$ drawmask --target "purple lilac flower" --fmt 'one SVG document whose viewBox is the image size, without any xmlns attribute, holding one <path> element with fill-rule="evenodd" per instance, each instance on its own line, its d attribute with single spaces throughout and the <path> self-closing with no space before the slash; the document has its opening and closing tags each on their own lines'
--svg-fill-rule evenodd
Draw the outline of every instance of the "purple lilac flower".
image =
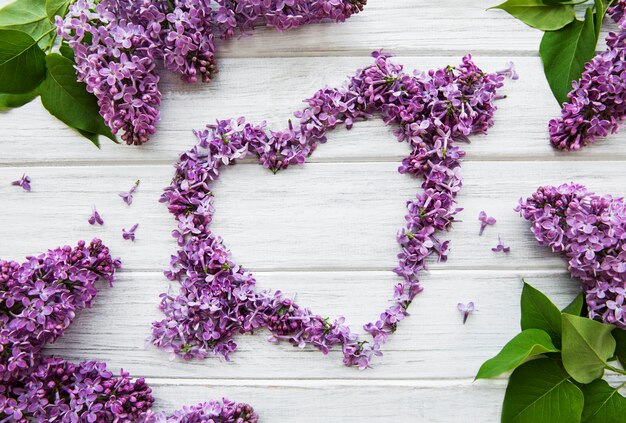
<svg viewBox="0 0 626 423">
<path fill-rule="evenodd" d="M 122 230 L 122 235 L 123 239 L 128 240 L 135 241 L 135 232 L 139 225 L 140 224 L 136 223 L 127 231 L 124 227 Z"/>
<path fill-rule="evenodd" d="M 502 70 L 497 73 L 508 77 L 512 80 L 518 80 L 519 76 L 515 69 L 515 64 L 511 61 L 507 63 L 505 69 Z"/>
<path fill-rule="evenodd" d="M 463 313 L 463 324 L 465 324 L 469 316 L 475 309 L 474 303 L 473 302 L 469 302 L 466 304 L 462 303 L 458 303 L 457 305 L 457 309 L 462 313 Z"/>
<path fill-rule="evenodd" d="M 93 284 L 100 278 L 112 283 L 116 269 L 120 266 L 119 260 L 112 259 L 107 248 L 97 238 L 88 244 L 81 240 L 75 248 L 66 246 L 49 251 L 36 257 L 28 257 L 26 262 L 21 264 L 11 261 L 0 260 L 0 380 L 5 380 L 25 374 L 32 367 L 43 347 L 48 343 L 55 341 L 71 323 L 77 310 L 90 306 L 97 292 Z"/>
<path fill-rule="evenodd" d="M 481 223 L 480 231 L 479 232 L 479 236 L 482 236 L 483 233 L 485 228 L 489 225 L 493 225 L 496 223 L 496 219 L 493 217 L 488 216 L 485 211 L 481 211 L 478 218 Z"/>
<path fill-rule="evenodd" d="M 604 137 L 619 130 L 621 123 L 626 116 L 626 50 L 626 19 L 624 19 L 624 11 L 626 7 L 626 0 L 620 0 L 607 12 L 619 25 L 621 30 L 617 33 L 610 33 L 607 38 L 608 49 L 594 57 L 591 61 L 586 64 L 585 69 L 579 81 L 573 81 L 573 89 L 568 95 L 568 102 L 563 104 L 562 114 L 560 118 L 551 120 L 549 126 L 551 145 L 560 150 L 577 150 L 595 141 L 597 137 Z"/>
<path fill-rule="evenodd" d="M 92 214 L 88 220 L 89 224 L 91 225 L 95 225 L 96 223 L 103 226 L 104 222 L 97 210 L 94 208 Z"/>
<path fill-rule="evenodd" d="M 185 82 L 209 82 L 216 72 L 214 34 L 222 38 L 227 38 L 260 25 L 267 25 L 283 30 L 327 19 L 343 21 L 362 9 L 367 0 L 217 0 L 217 8 L 213 9 L 214 0 L 78 0 L 70 6 L 66 18 L 56 17 L 58 32 L 74 51 L 77 76 L 97 98 L 101 114 L 113 133 L 121 133 L 121 138 L 129 144 L 143 144 L 154 134 L 159 117 L 161 94 L 158 88 L 159 77 L 155 69 L 156 61 L 162 61 L 166 69 L 181 75 Z"/>
<path fill-rule="evenodd" d="M 467 56 L 460 66 L 410 74 L 389 60 L 389 55 L 374 52 L 375 63 L 357 72 L 340 88 L 319 90 L 307 101 L 304 109 L 295 113 L 296 120 L 283 131 L 270 131 L 264 123 L 253 125 L 243 118 L 220 120 L 206 130 L 195 132 L 200 142 L 190 150 L 181 154 L 172 185 L 166 189 L 161 199 L 176 218 L 179 226 L 172 232 L 180 247 L 165 276 L 181 284 L 178 294 L 162 293 L 160 307 L 166 318 L 153 324 L 152 342 L 174 356 L 202 359 L 212 353 L 227 359 L 237 346 L 233 339 L 236 334 L 252 332 L 260 328 L 268 328 L 273 342 L 286 341 L 298 347 L 313 346 L 325 354 L 335 346 L 342 347 L 345 365 L 368 368 L 373 357 L 381 355 L 380 348 L 406 316 L 409 305 L 422 289 L 418 278 L 430 256 L 445 262 L 449 242 L 440 238 L 437 232 L 450 230 L 459 209 L 454 198 L 461 188 L 460 161 L 464 154 L 457 145 L 458 141 L 467 141 L 469 135 L 486 132 L 493 122 L 497 89 L 503 86 L 503 75 L 483 73 Z M 221 239 L 210 230 L 214 209 L 211 187 L 219 176 L 220 168 L 250 154 L 256 155 L 263 166 L 275 172 L 294 164 L 302 164 L 318 145 L 325 142 L 327 132 L 342 124 L 349 128 L 356 122 L 364 120 L 379 112 L 386 123 L 398 124 L 395 134 L 398 140 L 408 142 L 412 152 L 401 164 L 399 171 L 421 177 L 423 190 L 407 203 L 406 225 L 399 233 L 397 239 L 401 247 L 395 272 L 402 278 L 394 289 L 392 304 L 376 320 L 363 326 L 368 338 L 363 340 L 346 325 L 343 317 L 332 320 L 315 314 L 278 292 L 256 290 L 254 277 L 234 261 Z M 271 2 L 238 2 L 238 9 Z M 341 3 L 334 0 L 315 2 L 315 6 Z M 282 3 L 288 12 L 296 0 Z"/>
<path fill-rule="evenodd" d="M 502 241 L 500 236 L 498 236 L 498 242 L 497 246 L 492 248 L 492 251 L 495 252 L 500 252 L 509 253 L 510 251 L 510 247 L 505 246 Z"/>
<path fill-rule="evenodd" d="M 83 362 L 77 365 L 55 357 L 39 358 L 37 363 L 29 369 L 29 374 L 19 380 L 11 381 L 8 386 L 3 386 L 0 395 L 0 416 L 14 414 L 15 405 L 7 409 L 6 404 L 18 404 L 21 408 L 23 421 L 80 421 L 89 422 L 120 421 L 137 421 L 152 405 L 154 399 L 151 395 L 151 391 L 142 378 L 132 381 L 128 373 L 122 370 L 119 377 L 115 377 L 107 369 L 105 363 L 90 361 Z"/>
<path fill-rule="evenodd" d="M 64 20 L 57 16 L 58 35 L 67 40 L 74 53 L 78 80 L 85 83 L 88 91 L 96 96 L 104 121 L 113 133 L 122 132 L 121 138 L 129 144 L 143 144 L 155 130 L 155 125 L 159 119 L 158 109 L 161 99 L 161 94 L 157 86 L 159 78 L 155 70 L 155 60 L 159 46 L 151 35 L 150 30 L 129 20 L 122 12 L 117 0 L 105 0 L 98 2 L 91 0 L 79 0 L 71 5 Z"/>
<path fill-rule="evenodd" d="M 127 205 L 131 205 L 133 200 L 133 195 L 140 183 L 140 180 L 137 180 L 130 190 L 126 192 L 121 192 L 118 194 Z"/>
<path fill-rule="evenodd" d="M 181 410 L 177 410 L 171 416 L 164 413 L 155 413 L 150 411 L 144 414 L 139 421 L 141 423 L 176 423 L 199 422 L 234 423 L 258 423 L 258 416 L 249 404 L 241 403 L 235 403 L 223 397 L 222 401 L 211 401 L 198 404 L 194 406 L 186 406 Z"/>
<path fill-rule="evenodd" d="M 12 182 L 11 185 L 16 186 L 22 187 L 25 191 L 29 191 L 30 193 L 31 188 L 30 184 L 31 182 L 30 178 L 25 174 L 23 174 L 21 178 L 18 180 Z"/>
<path fill-rule="evenodd" d="M 281 31 L 328 19 L 340 22 L 344 21 L 354 14 L 362 10 L 366 4 L 367 0 L 267 0 L 263 1 L 253 0 L 216 0 L 219 6 L 215 18 L 221 38 L 230 38 L 238 32 L 245 32 L 261 25 L 267 25 Z"/>
<path fill-rule="evenodd" d="M 83 240 L 74 248 L 67 246 L 51 250 L 37 257 L 28 257 L 24 264 L 0 260 L 0 421 L 13 421 L 23 423 L 33 421 L 90 422 L 172 422 L 211 421 L 216 418 L 225 423 L 257 423 L 258 417 L 249 405 L 231 402 L 225 399 L 184 408 L 167 417 L 150 412 L 154 399 L 143 378 L 132 380 L 129 374 L 121 369 L 120 376 L 114 376 L 102 362 L 88 361 L 75 364 L 59 358 L 42 356 L 41 351 L 46 344 L 55 341 L 72 322 L 78 310 L 89 306 L 97 293 L 95 282 L 100 278 L 112 284 L 116 271 L 120 266 L 119 260 L 110 258 L 109 251 L 99 240 L 95 239 L 87 246 Z"/>
<path fill-rule="evenodd" d="M 600 196 L 588 191 L 584 186 L 572 183 L 557 187 L 551 186 L 540 187 L 529 199 L 522 200 L 516 209 L 524 218 L 532 223 L 532 231 L 540 245 L 549 246 L 553 252 L 559 253 L 567 260 L 569 269 L 572 275 L 582 280 L 582 287 L 585 292 L 590 318 L 603 321 L 626 329 L 626 318 L 624 304 L 624 292 L 626 288 L 626 205 L 623 198 L 615 198 L 609 195 Z"/>
</svg>

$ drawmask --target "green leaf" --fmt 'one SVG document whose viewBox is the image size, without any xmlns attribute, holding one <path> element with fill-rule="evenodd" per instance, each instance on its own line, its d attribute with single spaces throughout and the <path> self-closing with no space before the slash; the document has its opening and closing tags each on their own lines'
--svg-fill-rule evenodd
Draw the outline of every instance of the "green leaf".
<svg viewBox="0 0 626 423">
<path fill-rule="evenodd" d="M 80 129 L 77 129 L 80 135 L 81 135 L 91 141 L 96 147 L 100 148 L 99 140 L 98 138 L 98 134 L 91 133 Z"/>
<path fill-rule="evenodd" d="M 28 93 L 22 94 L 12 94 L 0 93 L 0 111 L 20 107 L 28 103 L 38 96 L 39 94 L 37 89 L 36 89 Z"/>
<path fill-rule="evenodd" d="M 538 329 L 528 329 L 521 332 L 505 345 L 498 355 L 485 362 L 481 367 L 475 379 L 492 378 L 514 369 L 524 362 L 527 358 L 550 352 L 557 352 L 559 351 L 553 344 L 548 334 L 542 330 Z"/>
<path fill-rule="evenodd" d="M 584 21 L 575 20 L 559 31 L 547 32 L 543 36 L 540 47 L 540 53 L 544 67 L 544 72 L 553 93 L 560 105 L 567 101 L 567 95 L 572 88 L 572 81 L 579 79 L 584 69 L 585 65 L 594 55 L 597 42 L 592 13 L 588 8 Z"/>
<path fill-rule="evenodd" d="M 22 31 L 26 33 L 36 40 L 51 29 L 52 26 L 46 15 L 46 5 L 45 0 L 18 0 L 0 9 L 0 27 Z M 39 45 L 43 48 L 47 43 L 50 36 L 46 36 L 39 41 Z"/>
<path fill-rule="evenodd" d="M 70 4 L 70 0 L 45 0 L 45 10 L 48 18 L 50 22 L 54 23 L 55 19 L 55 16 L 59 16 L 64 17 L 67 12 L 69 4 Z"/>
<path fill-rule="evenodd" d="M 622 365 L 622 366 L 626 367 L 626 330 L 618 328 L 613 330 L 612 334 L 616 342 L 616 347 L 615 354 L 617 358 Z"/>
<path fill-rule="evenodd" d="M 43 52 L 32 37 L 21 31 L 10 29 L 0 29 L 0 92 L 12 94 L 21 94 L 30 92 L 38 86 L 44 78 L 46 69 L 45 60 L 45 56 Z"/>
<path fill-rule="evenodd" d="M 45 79 L 40 88 L 42 104 L 52 114 L 71 127 L 88 133 L 103 135 L 115 141 L 114 137 L 100 115 L 96 99 L 94 95 L 86 91 L 85 84 L 76 80 L 76 76 L 72 61 L 58 54 L 54 53 L 46 56 L 46 60 L 48 71 Z"/>
<path fill-rule="evenodd" d="M 571 314 L 577 316 L 581 316 L 584 304 L 584 296 L 582 292 L 581 291 L 574 299 L 571 303 L 562 310 L 563 313 Z"/>
<path fill-rule="evenodd" d="M 549 334 L 553 342 L 560 345 L 561 331 L 561 318 L 559 309 L 542 293 L 524 281 L 524 285 L 521 297 L 521 326 L 522 330 L 534 328 L 543 330 Z"/>
<path fill-rule="evenodd" d="M 563 364 L 567 372 L 579 383 L 588 383 L 602 376 L 608 359 L 613 356 L 616 346 L 616 342 L 611 333 L 615 326 L 605 324 L 583 317 L 575 316 L 568 314 L 562 314 L 562 327 L 563 331 L 562 346 L 562 356 Z"/>
<path fill-rule="evenodd" d="M 557 4 L 546 4 L 541 0 L 508 0 L 503 3 L 494 7 L 505 11 L 530 26 L 545 31 L 551 31 L 560 29 L 575 20 L 575 13 L 573 5 Z"/>
<path fill-rule="evenodd" d="M 584 395 L 584 404 L 582 422 L 589 423 L 623 423 L 626 418 L 626 399 L 617 390 L 613 388 L 604 380 L 598 379 L 589 384 L 580 386 Z"/>
<path fill-rule="evenodd" d="M 67 58 L 72 61 L 74 61 L 74 53 L 72 48 L 65 44 L 63 44 L 59 47 L 59 51 L 61 55 Z"/>
<path fill-rule="evenodd" d="M 557 363 L 550 359 L 545 358 L 530 361 L 517 368 L 511 375 L 506 391 L 503 406 L 501 423 L 571 423 L 580 422 L 584 401 L 582 392 L 569 380 L 569 376 Z"/>
<path fill-rule="evenodd" d="M 595 0 L 594 4 L 595 8 L 594 17 L 594 25 L 596 33 L 596 39 L 600 38 L 599 37 L 604 18 L 605 15 L 612 1 L 613 0 Z"/>
</svg>

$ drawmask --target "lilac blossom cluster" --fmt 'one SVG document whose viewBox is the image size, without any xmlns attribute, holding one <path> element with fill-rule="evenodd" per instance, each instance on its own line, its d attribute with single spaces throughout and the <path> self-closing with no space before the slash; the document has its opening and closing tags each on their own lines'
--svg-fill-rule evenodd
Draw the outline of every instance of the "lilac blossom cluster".
<svg viewBox="0 0 626 423">
<path fill-rule="evenodd" d="M 626 55 L 626 20 L 623 15 L 626 8 L 626 0 L 619 0 L 613 7 L 609 9 L 608 13 L 618 24 L 620 28 L 619 33 L 610 33 L 606 40 L 608 46 L 607 50 L 595 56 L 591 61 L 586 64 L 585 69 L 579 81 L 573 81 L 573 89 L 568 95 L 569 102 L 563 104 L 561 118 L 551 120 L 549 124 L 550 140 L 552 145 L 559 150 L 577 150 L 595 141 L 596 137 L 603 137 L 618 131 L 626 114 Z"/>
<path fill-rule="evenodd" d="M 387 54 L 374 52 L 375 63 L 358 71 L 339 89 L 323 88 L 306 101 L 307 107 L 295 113 L 297 120 L 282 131 L 270 131 L 264 123 L 253 125 L 243 118 L 219 121 L 205 130 L 196 133 L 200 143 L 181 155 L 172 184 L 161 197 L 179 224 L 173 234 L 180 247 L 165 276 L 180 283 L 179 294 L 163 293 L 160 307 L 166 318 L 153 323 L 152 343 L 177 356 L 202 359 L 211 353 L 227 358 L 236 348 L 234 334 L 250 333 L 259 328 L 268 328 L 271 341 L 285 340 L 301 348 L 310 345 L 326 353 L 336 345 L 342 348 L 345 365 L 366 368 L 374 356 L 381 355 L 380 348 L 407 313 L 407 308 L 421 289 L 418 275 L 425 269 L 428 256 L 446 261 L 448 245 L 436 232 L 449 230 L 459 209 L 454 198 L 461 188 L 460 161 L 464 154 L 455 142 L 467 141 L 470 134 L 485 133 L 492 124 L 497 89 L 502 87 L 504 77 L 501 73 L 487 74 L 476 67 L 469 56 L 464 58 L 460 66 L 406 74 L 401 66 L 391 62 Z M 326 142 L 327 132 L 340 125 L 351 128 L 354 122 L 365 120 L 376 112 L 387 122 L 398 125 L 395 134 L 398 140 L 407 142 L 413 151 L 402 163 L 398 171 L 423 178 L 422 192 L 407 203 L 406 227 L 396 236 L 401 248 L 398 265 L 394 270 L 403 280 L 395 286 L 392 304 L 377 320 L 363 327 L 372 340 L 362 340 L 346 326 L 344 318 L 333 320 L 315 314 L 278 292 L 256 290 L 254 277 L 235 262 L 219 237 L 212 233 L 210 226 L 214 212 L 212 185 L 217 179 L 221 168 L 251 154 L 257 156 L 263 166 L 275 172 L 294 164 L 302 164 L 318 144 Z"/>
<path fill-rule="evenodd" d="M 13 261 L 0 261 L 0 379 L 5 381 L 27 375 L 46 344 L 57 340 L 72 322 L 77 311 L 90 306 L 97 292 L 94 284 L 99 278 L 112 283 L 116 269 L 120 266 L 120 262 L 111 258 L 108 248 L 95 238 L 88 246 L 83 240 L 75 247 L 66 246 L 52 250 L 36 257 L 28 257 L 26 262 L 20 264 Z"/>
<path fill-rule="evenodd" d="M 127 372 L 121 371 L 119 376 L 114 376 L 102 362 L 88 361 L 75 364 L 60 358 L 41 355 L 43 347 L 59 338 L 74 319 L 78 310 L 90 306 L 97 293 L 95 282 L 101 279 L 112 283 L 121 261 L 111 258 L 108 248 L 95 238 L 88 246 L 83 240 L 74 248 L 67 246 L 55 249 L 36 257 L 28 257 L 25 263 L 0 260 L 0 421 L 11 421 L 25 423 L 32 421 L 93 422 L 173 422 L 210 421 L 246 423 L 256 423 L 258 418 L 249 405 L 223 401 L 206 403 L 176 411 L 172 416 L 152 413 L 150 409 L 154 401 L 150 389 L 142 378 L 133 380 Z"/>
<path fill-rule="evenodd" d="M 320 22 L 327 19 L 342 22 L 362 10 L 366 4 L 367 0 L 266 0 L 262 1 L 256 0 L 216 0 L 219 6 L 215 18 L 220 36 L 225 39 L 239 33 L 254 29 L 254 27 L 264 25 L 273 27 L 280 31 L 291 29 L 307 24 Z"/>
<path fill-rule="evenodd" d="M 27 422 L 33 419 L 40 421 L 112 421 L 116 417 L 121 421 L 131 421 L 151 406 L 153 400 L 142 379 L 133 382 L 124 371 L 119 378 L 107 371 L 104 363 L 86 362 L 76 365 L 59 358 L 41 356 L 44 345 L 56 341 L 74 320 L 77 311 L 90 306 L 97 292 L 95 282 L 101 279 L 112 283 L 116 271 L 120 266 L 119 260 L 111 258 L 108 248 L 95 238 L 88 246 L 83 240 L 75 247 L 66 246 L 49 251 L 36 257 L 28 257 L 25 263 L 0 260 L 0 416 L 9 421 Z"/>
<path fill-rule="evenodd" d="M 0 417 L 3 413 L 11 421 L 24 422 L 35 421 L 88 422 L 129 422 L 138 421 L 141 417 L 152 405 L 154 399 L 151 395 L 151 390 L 142 378 L 133 381 L 127 373 L 122 371 L 120 376 L 116 377 L 107 369 L 105 363 L 90 361 L 75 364 L 59 358 L 46 357 L 39 359 L 38 363 L 29 370 L 28 376 L 12 381 L 6 385 L 0 385 Z"/>
<path fill-rule="evenodd" d="M 101 114 L 113 133 L 121 132 L 121 138 L 129 144 L 143 144 L 154 134 L 162 95 L 158 88 L 159 77 L 155 69 L 155 61 L 161 61 L 168 70 L 181 75 L 181 79 L 187 82 L 209 82 L 217 70 L 215 60 L 215 35 L 225 39 L 259 25 L 267 25 L 283 30 L 327 19 L 343 21 L 363 8 L 365 0 L 127 0 L 78 0 L 70 6 L 66 18 L 56 17 L 58 32 L 74 51 L 77 76 L 97 98 Z"/>
<path fill-rule="evenodd" d="M 532 221 L 532 230 L 540 245 L 549 246 L 553 252 L 560 253 L 568 262 L 568 266 L 572 275 L 581 279 L 590 318 L 600 320 L 626 330 L 626 305 L 625 301 L 626 281 L 626 204 L 623 198 L 615 198 L 609 195 L 600 196 L 590 192 L 582 185 L 572 183 L 562 185 L 558 187 L 550 186 L 541 187 L 526 200 L 521 200 L 517 209 L 526 220 Z"/>
<path fill-rule="evenodd" d="M 236 403 L 223 398 L 222 401 L 211 401 L 198 404 L 194 406 L 185 406 L 182 410 L 178 410 L 169 416 L 164 413 L 156 413 L 149 411 L 142 416 L 140 423 L 193 423 L 198 422 L 221 423 L 258 423 L 258 416 L 249 404 L 241 403 Z"/>
</svg>

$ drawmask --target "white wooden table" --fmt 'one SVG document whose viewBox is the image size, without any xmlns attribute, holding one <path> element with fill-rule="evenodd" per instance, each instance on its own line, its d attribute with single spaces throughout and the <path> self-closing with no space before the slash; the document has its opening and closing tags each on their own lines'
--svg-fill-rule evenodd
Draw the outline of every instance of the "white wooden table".
<svg viewBox="0 0 626 423">
<path fill-rule="evenodd" d="M 518 198 L 530 194 L 538 185 L 577 181 L 600 193 L 626 194 L 626 135 L 622 134 L 573 154 L 556 153 L 548 144 L 547 121 L 560 111 L 548 88 L 537 53 L 540 34 L 501 12 L 484 10 L 496 0 L 370 0 L 364 12 L 344 23 L 316 25 L 283 34 L 261 28 L 252 36 L 219 45 L 219 75 L 211 85 L 187 85 L 164 73 L 162 117 L 157 136 L 141 149 L 106 142 L 99 151 L 48 114 L 38 102 L 0 116 L 0 257 L 18 259 L 60 244 L 100 237 L 124 263 L 114 288 L 103 285 L 93 308 L 82 312 L 63 338 L 46 351 L 74 360 L 102 359 L 115 371 L 122 367 L 136 377 L 145 376 L 153 388 L 159 409 L 168 410 L 222 396 L 251 403 L 265 422 L 498 422 L 505 380 L 471 382 L 480 364 L 495 353 L 518 329 L 521 276 L 550 295 L 561 306 L 576 292 L 577 282 L 569 278 L 563 261 L 535 243 L 527 224 L 513 210 Z M 177 154 L 196 143 L 191 131 L 217 119 L 244 115 L 256 123 L 265 118 L 281 128 L 302 100 L 327 83 L 334 87 L 357 68 L 371 64 L 370 51 L 383 47 L 409 68 L 429 68 L 457 62 L 469 51 L 484 70 L 496 70 L 513 59 L 521 76 L 518 82 L 508 82 L 490 135 L 474 137 L 462 170 L 466 185 L 458 199 L 464 210 L 450 235 L 452 249 L 448 263 L 434 264 L 423 278 L 424 291 L 409 309 L 411 313 L 384 349 L 385 355 L 367 372 L 343 367 L 339 351 L 328 354 L 267 343 L 265 333 L 236 337 L 239 348 L 229 364 L 216 358 L 193 362 L 169 361 L 164 351 L 144 346 L 152 321 L 161 318 L 157 296 L 169 286 L 162 272 L 177 247 L 169 234 L 175 223 L 158 197 L 171 178 Z M 408 151 L 379 120 L 358 124 L 352 131 L 335 130 L 304 167 L 295 167 L 275 175 L 250 162 L 227 169 L 216 187 L 215 230 L 222 235 L 238 261 L 254 272 L 260 285 L 297 294 L 300 303 L 329 316 L 345 315 L 354 328 L 378 316 L 390 297 L 395 279 L 396 231 L 403 225 L 404 203 L 419 190 L 418 181 L 395 172 L 400 160 Z M 478 238 L 478 212 L 484 209 L 499 221 Z M 131 207 L 124 205 L 116 193 L 128 189 L 136 179 L 142 180 Z M 474 300 L 477 310 L 463 326 L 455 304 Z M 26 172 L 33 179 L 31 194 L 8 184 Z M 135 244 L 121 239 L 121 228 L 140 222 Z M 95 204 L 106 222 L 104 227 L 92 227 L 86 222 Z M 512 249 L 508 256 L 491 252 L 499 233 Z"/>
</svg>

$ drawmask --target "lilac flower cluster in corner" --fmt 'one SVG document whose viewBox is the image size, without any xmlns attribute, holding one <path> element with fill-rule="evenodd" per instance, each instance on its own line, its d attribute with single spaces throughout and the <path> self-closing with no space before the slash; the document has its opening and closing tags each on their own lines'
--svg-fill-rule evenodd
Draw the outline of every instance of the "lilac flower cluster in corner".
<svg viewBox="0 0 626 423">
<path fill-rule="evenodd" d="M 178 74 L 187 82 L 209 82 L 216 72 L 214 39 L 216 35 L 225 39 L 259 25 L 267 25 L 283 30 L 327 19 L 343 21 L 363 9 L 366 0 L 107 0 L 78 0 L 71 5 L 65 18 L 56 17 L 58 32 L 74 51 L 77 76 L 97 98 L 101 114 L 113 133 L 121 132 L 121 137 L 129 144 L 143 144 L 149 140 L 159 119 L 161 93 L 158 88 L 159 77 L 155 69 L 155 61 L 162 61 L 166 69 Z"/>
<path fill-rule="evenodd" d="M 54 357 L 40 358 L 29 371 L 29 375 L 18 380 L 12 380 L 6 385 L 0 384 L 0 415 L 4 414 L 10 421 L 27 422 L 34 420 L 44 422 L 54 421 L 71 422 L 103 422 L 114 421 L 125 422 L 138 421 L 154 402 L 150 389 L 142 378 L 133 381 L 127 372 L 122 371 L 120 376 L 116 377 L 107 369 L 105 362 L 87 361 L 76 364 Z"/>
<path fill-rule="evenodd" d="M 45 345 L 58 339 L 72 322 L 78 310 L 90 306 L 97 292 L 95 282 L 102 279 L 112 283 L 120 261 L 110 257 L 108 248 L 95 238 L 88 246 L 83 240 L 74 248 L 67 246 L 55 249 L 36 257 L 28 257 L 25 263 L 0 260 L 0 417 L 11 421 L 26 422 L 35 419 L 39 421 L 103 421 L 118 418 L 122 421 L 132 420 L 152 405 L 150 391 L 140 379 L 133 383 L 125 372 L 115 379 L 103 363 L 87 362 L 76 365 L 54 357 L 42 357 L 41 352 Z"/>
<path fill-rule="evenodd" d="M 615 198 L 609 195 L 600 196 L 590 192 L 582 185 L 571 183 L 557 187 L 551 186 L 540 187 L 529 199 L 521 200 L 517 209 L 526 220 L 532 221 L 532 230 L 540 245 L 549 246 L 553 252 L 559 252 L 568 262 L 569 269 L 572 275 L 581 279 L 590 318 L 600 320 L 626 330 L 626 204 L 623 198 Z"/>
<path fill-rule="evenodd" d="M 156 422 L 216 421 L 232 423 L 257 423 L 257 417 L 249 405 L 230 402 L 226 400 L 184 408 L 170 416 L 150 412 L 154 399 L 143 378 L 133 380 L 127 372 L 121 371 L 119 376 L 114 376 L 102 362 L 88 361 L 75 364 L 60 358 L 41 355 L 44 346 L 57 340 L 74 320 L 77 311 L 90 306 L 97 293 L 95 282 L 101 279 L 112 283 L 121 261 L 111 258 L 108 248 L 95 238 L 88 246 L 83 240 L 74 248 L 67 246 L 55 249 L 36 257 L 28 257 L 25 263 L 0 260 L 0 420 L 24 423 L 32 421 L 89 422 Z"/>
<path fill-rule="evenodd" d="M 101 278 L 112 284 L 116 268 L 120 267 L 120 262 L 111 258 L 108 248 L 104 246 L 100 240 L 95 239 L 88 246 L 83 240 L 75 247 L 66 246 L 55 249 L 36 257 L 28 257 L 26 263 L 0 260 L 0 380 L 8 380 L 28 374 L 45 344 L 53 342 L 61 336 L 73 320 L 77 311 L 90 306 L 97 292 L 94 283 Z"/>
<path fill-rule="evenodd" d="M 454 198 L 461 188 L 460 159 L 465 155 L 456 144 L 474 133 L 484 133 L 492 124 L 497 89 L 503 86 L 504 75 L 483 73 L 467 56 L 458 68 L 450 66 L 427 72 L 406 73 L 401 66 L 391 62 L 388 55 L 374 52 L 375 63 L 357 72 L 340 89 L 324 88 L 306 101 L 307 107 L 295 113 L 298 122 L 279 132 L 269 131 L 265 124 L 255 125 L 246 122 L 244 118 L 220 121 L 197 133 L 199 144 L 181 155 L 172 184 L 161 197 L 179 224 L 173 234 L 181 248 L 172 258 L 168 278 L 181 284 L 180 291 L 177 295 L 162 294 L 161 308 L 166 318 L 153 324 L 152 342 L 175 356 L 203 359 L 211 353 L 227 358 L 236 348 L 234 334 L 250 333 L 259 328 L 268 328 L 272 341 L 285 340 L 298 347 L 313 346 L 325 354 L 336 345 L 342 347 L 345 365 L 366 368 L 407 313 L 407 308 L 421 289 L 419 275 L 431 255 L 445 262 L 449 243 L 439 238 L 437 232 L 450 229 L 458 210 Z M 332 320 L 312 313 L 278 292 L 256 291 L 254 277 L 235 262 L 221 240 L 210 229 L 214 208 L 211 187 L 219 175 L 221 167 L 251 154 L 256 155 L 263 166 L 275 172 L 294 164 L 302 164 L 319 143 L 325 143 L 327 132 L 340 125 L 351 128 L 353 123 L 379 113 L 386 123 L 398 124 L 395 134 L 399 141 L 406 141 L 413 151 L 402 163 L 398 171 L 423 178 L 422 191 L 407 204 L 406 226 L 396 236 L 400 245 L 399 264 L 394 270 L 403 280 L 395 286 L 392 304 L 377 320 L 363 327 L 372 340 L 362 340 L 345 325 L 343 318 Z"/>
<path fill-rule="evenodd" d="M 626 0 L 619 0 L 613 7 L 609 9 L 608 13 L 618 24 L 621 30 L 617 33 L 610 33 L 607 38 L 608 49 L 594 57 L 586 66 L 580 80 L 573 82 L 573 89 L 568 95 L 569 102 L 563 104 L 561 118 L 551 120 L 549 124 L 550 140 L 552 145 L 559 150 L 577 150 L 595 141 L 596 137 L 603 137 L 618 131 L 626 114 L 626 20 L 623 15 L 626 8 Z"/>
</svg>

